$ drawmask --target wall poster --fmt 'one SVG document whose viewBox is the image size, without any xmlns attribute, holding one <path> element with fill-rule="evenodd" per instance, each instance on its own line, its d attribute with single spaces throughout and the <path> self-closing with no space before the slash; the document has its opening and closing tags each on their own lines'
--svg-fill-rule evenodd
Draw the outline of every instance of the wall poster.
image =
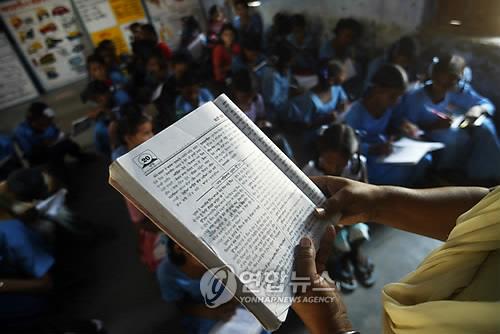
<svg viewBox="0 0 500 334">
<path fill-rule="evenodd" d="M 38 93 L 34 85 L 14 50 L 9 42 L 5 32 L 0 31 L 0 71 L 2 78 L 0 81 L 0 110 L 3 110 L 9 107 L 32 99 L 38 96 Z"/>
<path fill-rule="evenodd" d="M 147 22 L 142 4 L 140 0 L 74 0 L 75 5 L 82 20 L 91 38 L 94 45 L 97 46 L 101 40 L 111 39 L 115 44 L 118 54 L 126 53 L 130 52 L 131 35 L 129 27 L 132 23 L 139 22 Z"/>
<path fill-rule="evenodd" d="M 0 3 L 0 14 L 3 18 L 7 27 L 43 88 L 47 90 L 58 88 L 86 77 L 86 71 L 83 36 L 71 4 L 69 0 L 19 0 L 15 1 L 8 1 Z"/>
</svg>

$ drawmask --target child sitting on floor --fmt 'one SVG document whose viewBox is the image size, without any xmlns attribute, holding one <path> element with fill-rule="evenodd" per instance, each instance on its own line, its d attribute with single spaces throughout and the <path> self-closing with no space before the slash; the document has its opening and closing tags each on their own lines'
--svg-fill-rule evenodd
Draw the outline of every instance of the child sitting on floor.
<svg viewBox="0 0 500 334">
<path fill-rule="evenodd" d="M 344 177 L 358 181 L 367 182 L 367 172 L 366 159 L 359 153 L 359 141 L 353 129 L 346 124 L 335 124 L 324 128 L 317 140 L 317 154 L 316 159 L 310 161 L 303 169 L 304 173 L 309 176 L 331 175 Z M 341 229 L 338 233 L 335 242 L 335 247 L 340 254 L 339 258 L 336 262 L 333 276 L 340 284 L 343 291 L 348 292 L 354 291 L 357 286 L 356 280 L 364 286 L 369 287 L 375 283 L 374 270 L 374 265 L 371 259 L 362 252 L 361 245 L 369 240 L 369 229 L 367 224 L 361 222 Z"/>
<path fill-rule="evenodd" d="M 370 84 L 363 97 L 352 104 L 346 114 L 344 119 L 347 124 L 360 132 L 362 140 L 361 151 L 367 158 L 368 175 L 370 183 L 386 185 L 414 186 L 426 182 L 427 175 L 431 162 L 431 158 L 428 154 L 415 165 L 405 165 L 385 163 L 380 161 L 381 158 L 390 155 L 393 149 L 391 136 L 400 134 L 408 135 L 403 113 L 395 109 L 396 104 L 405 91 L 408 83 L 407 76 L 404 70 L 400 66 L 391 64 L 383 64 L 372 77 Z"/>
<path fill-rule="evenodd" d="M 122 111 L 123 116 L 118 122 L 118 134 L 121 145 L 116 148 L 112 153 L 112 159 L 115 160 L 129 151 L 151 138 L 153 134 L 152 122 L 150 118 L 146 116 L 138 106 L 130 104 L 125 106 Z M 149 270 L 154 271 L 165 255 L 165 248 L 160 239 L 161 233 L 151 221 L 130 202 L 126 200 L 128 210 L 131 221 L 136 226 L 139 233 L 139 249 L 142 262 L 147 266 Z"/>
<path fill-rule="evenodd" d="M 245 310 L 238 309 L 239 305 L 234 299 L 215 308 L 210 308 L 204 305 L 204 299 L 200 287 L 200 281 L 206 270 L 194 257 L 187 252 L 171 239 L 165 237 L 167 245 L 167 257 L 164 258 L 157 270 L 157 277 L 160 287 L 162 298 L 167 302 L 176 304 L 182 314 L 182 318 L 181 322 L 186 333 L 191 334 L 205 334 L 211 332 L 218 324 L 230 321 L 233 316 L 239 312 L 249 312 Z M 261 333 L 267 333 L 263 329 Z M 245 329 L 251 331 L 250 327 Z"/>
<path fill-rule="evenodd" d="M 49 106 L 42 102 L 33 102 L 29 108 L 24 121 L 19 124 L 14 131 L 14 139 L 31 165 L 35 165 L 48 164 L 56 169 L 58 169 L 64 166 L 64 159 L 67 154 L 81 161 L 87 157 L 81 150 L 78 144 L 73 141 L 58 128 L 54 122 L 55 113 Z"/>
<path fill-rule="evenodd" d="M 177 80 L 176 84 L 180 94 L 176 98 L 175 108 L 176 110 L 176 120 L 178 120 L 203 104 L 213 100 L 214 98 L 210 91 L 205 88 L 201 88 L 196 76 L 193 70 L 190 70 L 185 73 Z"/>
</svg>

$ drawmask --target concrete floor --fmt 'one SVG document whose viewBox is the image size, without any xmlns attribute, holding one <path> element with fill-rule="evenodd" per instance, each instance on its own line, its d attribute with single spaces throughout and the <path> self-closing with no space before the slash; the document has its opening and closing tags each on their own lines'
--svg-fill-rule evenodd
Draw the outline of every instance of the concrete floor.
<svg viewBox="0 0 500 334">
<path fill-rule="evenodd" d="M 104 158 L 86 165 L 74 166 L 72 177 L 74 185 L 72 207 L 96 234 L 96 240 L 88 243 L 71 244 L 62 263 L 64 268 L 64 260 L 77 267 L 69 271 L 74 278 L 74 282 L 59 282 L 64 285 L 63 294 L 62 314 L 87 318 L 101 318 L 111 334 L 178 333 L 179 329 L 175 311 L 161 301 L 154 275 L 148 272 L 139 261 L 137 250 L 137 235 L 130 222 L 122 198 L 107 183 L 107 163 Z M 374 260 L 378 279 L 376 285 L 369 289 L 360 288 L 352 294 L 345 297 L 350 317 L 356 329 L 364 333 L 380 333 L 381 315 L 380 291 L 384 284 L 396 281 L 415 268 L 424 257 L 441 242 L 384 227 L 376 226 L 372 231 L 372 240 L 367 245 L 366 250 Z M 56 112 L 57 121 L 62 129 L 68 130 L 72 120 L 85 114 L 85 108 L 80 101 L 79 94 L 85 83 L 80 82 L 42 97 Z M 23 119 L 27 104 L 1 111 L 0 133 L 10 132 L 17 123 Z M 303 333 L 307 332 L 295 315 L 291 313 L 278 333 Z M 90 131 L 75 139 L 85 147 L 91 149 L 91 136 Z"/>
</svg>

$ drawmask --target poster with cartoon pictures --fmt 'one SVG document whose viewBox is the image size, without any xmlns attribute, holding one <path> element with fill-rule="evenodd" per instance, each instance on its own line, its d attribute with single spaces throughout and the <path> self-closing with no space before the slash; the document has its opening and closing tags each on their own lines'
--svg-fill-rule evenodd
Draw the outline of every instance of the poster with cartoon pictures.
<svg viewBox="0 0 500 334">
<path fill-rule="evenodd" d="M 182 29 L 182 17 L 194 16 L 200 24 L 202 26 L 204 26 L 204 21 L 203 10 L 198 0 L 145 0 L 146 8 L 159 36 L 160 40 L 164 41 L 171 49 L 175 49 L 179 46 Z"/>
<path fill-rule="evenodd" d="M 75 6 L 81 18 L 83 23 L 91 38 L 93 44 L 96 46 L 102 41 L 108 39 L 113 41 L 118 54 L 127 54 L 131 52 L 131 38 L 130 25 L 136 22 L 142 23 L 146 23 L 147 19 L 142 5 L 141 0 L 74 0 Z"/>
<path fill-rule="evenodd" d="M 0 82 L 0 110 L 3 110 L 9 107 L 32 99 L 38 96 L 38 93 L 34 85 L 18 57 L 4 32 L 0 30 L 0 73 L 2 74 L 2 78 Z"/>
<path fill-rule="evenodd" d="M 8 1 L 0 3 L 0 13 L 6 25 L 36 76 L 45 90 L 55 89 L 84 78 L 87 74 L 86 69 L 84 51 L 85 45 L 82 33 L 69 0 L 18 0 L 16 1 Z"/>
</svg>

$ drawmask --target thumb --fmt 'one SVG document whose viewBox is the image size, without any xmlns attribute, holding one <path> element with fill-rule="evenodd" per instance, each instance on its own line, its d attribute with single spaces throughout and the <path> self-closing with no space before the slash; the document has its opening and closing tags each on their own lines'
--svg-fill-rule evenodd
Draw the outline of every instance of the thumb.
<svg viewBox="0 0 500 334">
<path fill-rule="evenodd" d="M 321 208 L 316 208 L 315 213 L 316 217 L 321 218 L 329 218 L 337 214 L 341 214 L 346 204 L 347 200 L 344 191 L 340 190 L 332 196 L 328 198 L 326 202 L 322 206 Z"/>
<path fill-rule="evenodd" d="M 297 277 L 314 277 L 317 273 L 316 265 L 315 260 L 315 251 L 312 240 L 308 237 L 305 237 L 300 240 L 295 259 L 295 269 Z"/>
</svg>

